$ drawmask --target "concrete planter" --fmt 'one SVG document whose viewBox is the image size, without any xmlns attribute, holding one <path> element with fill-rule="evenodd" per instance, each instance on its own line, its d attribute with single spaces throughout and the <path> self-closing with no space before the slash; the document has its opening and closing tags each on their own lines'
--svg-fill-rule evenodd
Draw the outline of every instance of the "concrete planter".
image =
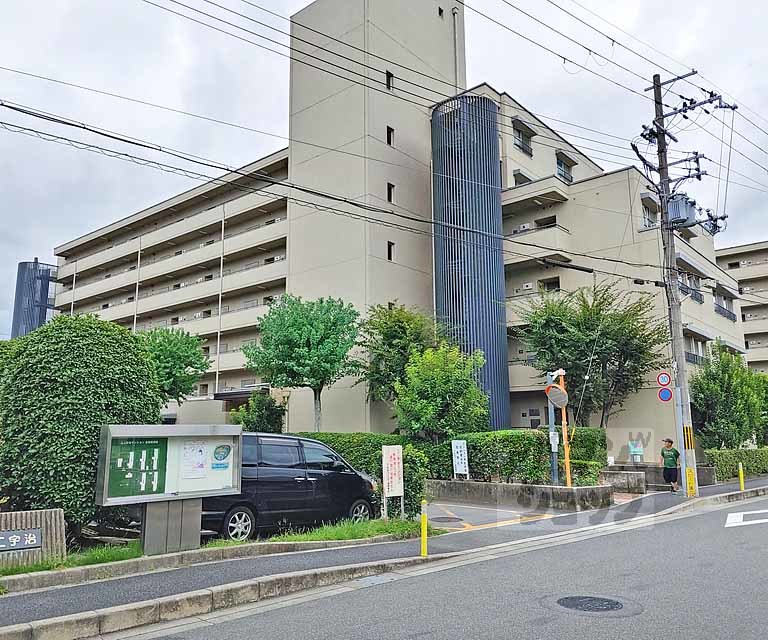
<svg viewBox="0 0 768 640">
<path fill-rule="evenodd" d="M 647 489 L 646 486 L 646 477 L 644 472 L 640 471 L 621 471 L 603 470 L 599 472 L 599 484 L 612 486 L 616 492 L 639 494 L 645 494 Z"/>
<path fill-rule="evenodd" d="M 617 471 L 640 472 L 644 473 L 646 485 L 669 485 L 663 481 L 663 469 L 660 465 L 644 463 L 622 463 L 608 466 L 608 471 Z M 697 466 L 697 473 L 699 486 L 710 486 L 716 484 L 717 481 L 714 467 L 706 466 Z"/>
<path fill-rule="evenodd" d="M 612 506 L 614 488 L 610 486 L 567 487 L 508 483 L 438 480 L 426 480 L 426 492 L 433 500 L 461 502 L 474 504 L 507 505 L 528 510 L 543 510 L 552 509 L 568 511 L 578 511 L 603 508 Z"/>
</svg>

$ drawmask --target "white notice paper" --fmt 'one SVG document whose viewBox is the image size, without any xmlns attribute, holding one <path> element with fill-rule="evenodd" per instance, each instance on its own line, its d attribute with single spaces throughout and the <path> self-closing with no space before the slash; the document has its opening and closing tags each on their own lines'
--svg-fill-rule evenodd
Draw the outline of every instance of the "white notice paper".
<svg viewBox="0 0 768 640">
<path fill-rule="evenodd" d="M 203 441 L 185 441 L 183 445 L 182 474 L 182 478 L 189 479 L 203 478 L 207 477 L 207 471 L 206 467 L 208 458 L 208 445 Z"/>
<path fill-rule="evenodd" d="M 402 449 L 402 445 L 382 445 L 383 479 L 382 486 L 384 498 L 391 497 L 404 496 L 403 466 Z"/>
<path fill-rule="evenodd" d="M 452 450 L 453 466 L 454 476 L 463 475 L 469 476 L 469 472 L 467 446 L 467 442 L 464 440 L 451 440 Z"/>
</svg>

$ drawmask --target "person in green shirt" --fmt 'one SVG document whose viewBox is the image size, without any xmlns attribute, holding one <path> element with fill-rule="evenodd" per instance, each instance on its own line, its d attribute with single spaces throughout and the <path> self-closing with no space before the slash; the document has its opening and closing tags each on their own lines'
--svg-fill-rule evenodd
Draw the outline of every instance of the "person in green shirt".
<svg viewBox="0 0 768 640">
<path fill-rule="evenodd" d="M 663 476 L 665 483 L 671 483 L 671 492 L 676 492 L 679 490 L 678 479 L 678 466 L 680 454 L 678 450 L 673 447 L 673 441 L 668 438 L 663 440 L 664 444 L 660 453 L 659 463 L 663 466 Z"/>
</svg>

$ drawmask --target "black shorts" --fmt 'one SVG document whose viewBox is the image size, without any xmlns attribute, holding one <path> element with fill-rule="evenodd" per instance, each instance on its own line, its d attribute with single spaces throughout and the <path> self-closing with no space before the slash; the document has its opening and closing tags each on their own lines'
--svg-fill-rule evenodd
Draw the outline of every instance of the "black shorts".
<svg viewBox="0 0 768 640">
<path fill-rule="evenodd" d="M 678 479 L 678 469 L 675 467 L 671 468 L 665 467 L 663 470 L 663 478 L 665 483 L 677 483 Z"/>
</svg>

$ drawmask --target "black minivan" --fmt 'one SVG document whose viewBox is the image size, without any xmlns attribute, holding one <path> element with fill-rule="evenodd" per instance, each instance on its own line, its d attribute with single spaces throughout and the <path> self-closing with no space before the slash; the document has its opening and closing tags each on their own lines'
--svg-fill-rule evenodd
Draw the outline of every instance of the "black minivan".
<svg viewBox="0 0 768 640">
<path fill-rule="evenodd" d="M 202 529 L 218 531 L 225 539 L 244 540 L 252 536 L 256 530 L 298 526 L 349 518 L 359 520 L 374 517 L 378 511 L 378 503 L 373 480 L 352 468 L 342 457 L 325 445 L 317 441 L 288 435 L 244 433 L 243 438 L 241 494 L 203 499 Z"/>
</svg>

